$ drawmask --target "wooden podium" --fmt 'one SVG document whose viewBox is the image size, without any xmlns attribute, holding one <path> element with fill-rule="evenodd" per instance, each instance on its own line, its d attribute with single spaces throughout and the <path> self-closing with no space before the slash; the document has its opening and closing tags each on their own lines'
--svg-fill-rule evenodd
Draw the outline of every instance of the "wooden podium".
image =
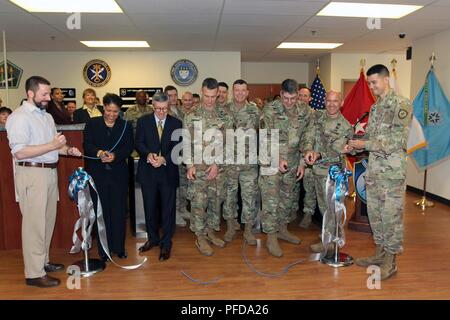
<svg viewBox="0 0 450 320">
<path fill-rule="evenodd" d="M 0 129 L 0 233 L 0 250 L 4 250 L 21 249 L 21 215 L 18 203 L 15 200 L 15 192 L 13 172 L 13 161 L 7 138 L 7 134 L 4 129 Z M 76 168 L 84 166 L 84 161 L 80 158 L 60 156 L 58 164 L 58 177 L 59 199 L 57 206 L 57 217 L 51 247 L 70 250 L 72 243 L 72 239 L 73 227 L 79 216 L 76 204 L 68 197 L 68 185 L 70 176 Z M 84 125 L 67 125 L 63 126 L 57 126 L 57 130 L 65 135 L 67 140 L 68 145 L 78 147 L 82 152 L 82 138 Z"/>
<path fill-rule="evenodd" d="M 367 205 L 361 199 L 355 187 L 355 212 L 352 218 L 348 223 L 348 228 L 355 231 L 362 232 L 371 233 L 371 230 L 367 213 Z M 355 163 L 363 160 L 368 158 L 368 153 L 364 153 L 357 156 Z M 355 186 L 356 184 L 355 180 L 354 182 Z"/>
</svg>

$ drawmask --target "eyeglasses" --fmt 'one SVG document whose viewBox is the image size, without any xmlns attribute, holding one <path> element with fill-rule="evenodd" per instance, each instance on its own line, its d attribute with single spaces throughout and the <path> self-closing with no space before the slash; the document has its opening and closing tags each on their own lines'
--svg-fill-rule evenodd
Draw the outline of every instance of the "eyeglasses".
<svg viewBox="0 0 450 320">
<path fill-rule="evenodd" d="M 163 108 L 159 107 L 158 108 L 154 108 L 155 111 L 161 112 L 165 112 L 169 109 L 166 107 L 161 107 Z"/>
</svg>

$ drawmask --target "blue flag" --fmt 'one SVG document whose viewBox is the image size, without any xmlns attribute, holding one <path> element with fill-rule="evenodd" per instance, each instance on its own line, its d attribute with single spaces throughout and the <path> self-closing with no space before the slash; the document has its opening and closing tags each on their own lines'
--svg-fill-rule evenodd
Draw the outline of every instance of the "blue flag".
<svg viewBox="0 0 450 320">
<path fill-rule="evenodd" d="M 310 103 L 310 105 L 313 109 L 317 110 L 318 109 L 323 109 L 325 106 L 325 98 L 326 92 L 324 87 L 318 75 L 316 75 L 316 77 L 313 82 L 311 86 L 311 95 L 312 99 Z"/>
<path fill-rule="evenodd" d="M 416 162 L 420 169 L 425 169 L 450 155 L 450 107 L 449 102 L 438 81 L 432 68 L 427 74 L 426 81 L 424 85 L 413 102 L 414 115 L 422 126 L 428 145 L 424 148 L 417 150 L 412 154 Z"/>
</svg>

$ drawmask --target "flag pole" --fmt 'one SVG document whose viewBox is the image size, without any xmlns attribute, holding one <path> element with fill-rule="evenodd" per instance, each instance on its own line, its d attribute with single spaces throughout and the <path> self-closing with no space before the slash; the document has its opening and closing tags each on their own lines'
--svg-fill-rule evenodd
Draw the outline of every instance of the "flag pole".
<svg viewBox="0 0 450 320">
<path fill-rule="evenodd" d="M 4 75 L 5 87 L 6 102 L 6 106 L 10 107 L 9 102 L 8 78 L 7 65 L 6 45 L 6 35 L 4 29 L 2 33 L 3 37 L 3 48 L 4 66 Z"/>
<path fill-rule="evenodd" d="M 420 207 L 422 211 L 424 211 L 429 207 L 434 207 L 434 203 L 432 201 L 428 201 L 426 198 L 426 193 L 427 173 L 427 169 L 425 169 L 424 174 L 423 193 L 422 198 L 416 201 L 415 200 L 415 205 Z M 436 59 L 435 53 L 433 52 L 431 57 L 429 58 L 431 65 L 431 69 L 434 69 L 434 63 Z M 427 123 L 426 119 L 424 120 L 425 124 Z"/>
</svg>

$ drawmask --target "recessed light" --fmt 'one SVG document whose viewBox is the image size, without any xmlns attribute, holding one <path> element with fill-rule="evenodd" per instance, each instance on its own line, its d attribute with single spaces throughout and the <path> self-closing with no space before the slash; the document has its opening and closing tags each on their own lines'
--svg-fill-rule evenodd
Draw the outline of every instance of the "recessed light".
<svg viewBox="0 0 450 320">
<path fill-rule="evenodd" d="M 405 16 L 423 7 L 424 6 L 412 5 L 386 4 L 366 3 L 333 2 L 331 2 L 318 13 L 317 16 L 329 16 L 352 17 L 390 18 L 397 19 Z"/>
<path fill-rule="evenodd" d="M 142 48 L 146 47 L 150 47 L 147 41 L 79 41 L 83 44 L 89 47 L 124 47 L 122 48 L 131 47 L 142 47 Z"/>
<path fill-rule="evenodd" d="M 13 3 L 29 12 L 41 12 L 64 13 L 80 12 L 89 13 L 123 13 L 122 9 L 119 6 L 114 0 L 94 0 L 96 1 L 88 0 L 9 0 Z"/>
<path fill-rule="evenodd" d="M 294 42 L 283 42 L 276 48 L 287 49 L 333 49 L 342 45 L 344 43 L 314 43 Z"/>
</svg>

